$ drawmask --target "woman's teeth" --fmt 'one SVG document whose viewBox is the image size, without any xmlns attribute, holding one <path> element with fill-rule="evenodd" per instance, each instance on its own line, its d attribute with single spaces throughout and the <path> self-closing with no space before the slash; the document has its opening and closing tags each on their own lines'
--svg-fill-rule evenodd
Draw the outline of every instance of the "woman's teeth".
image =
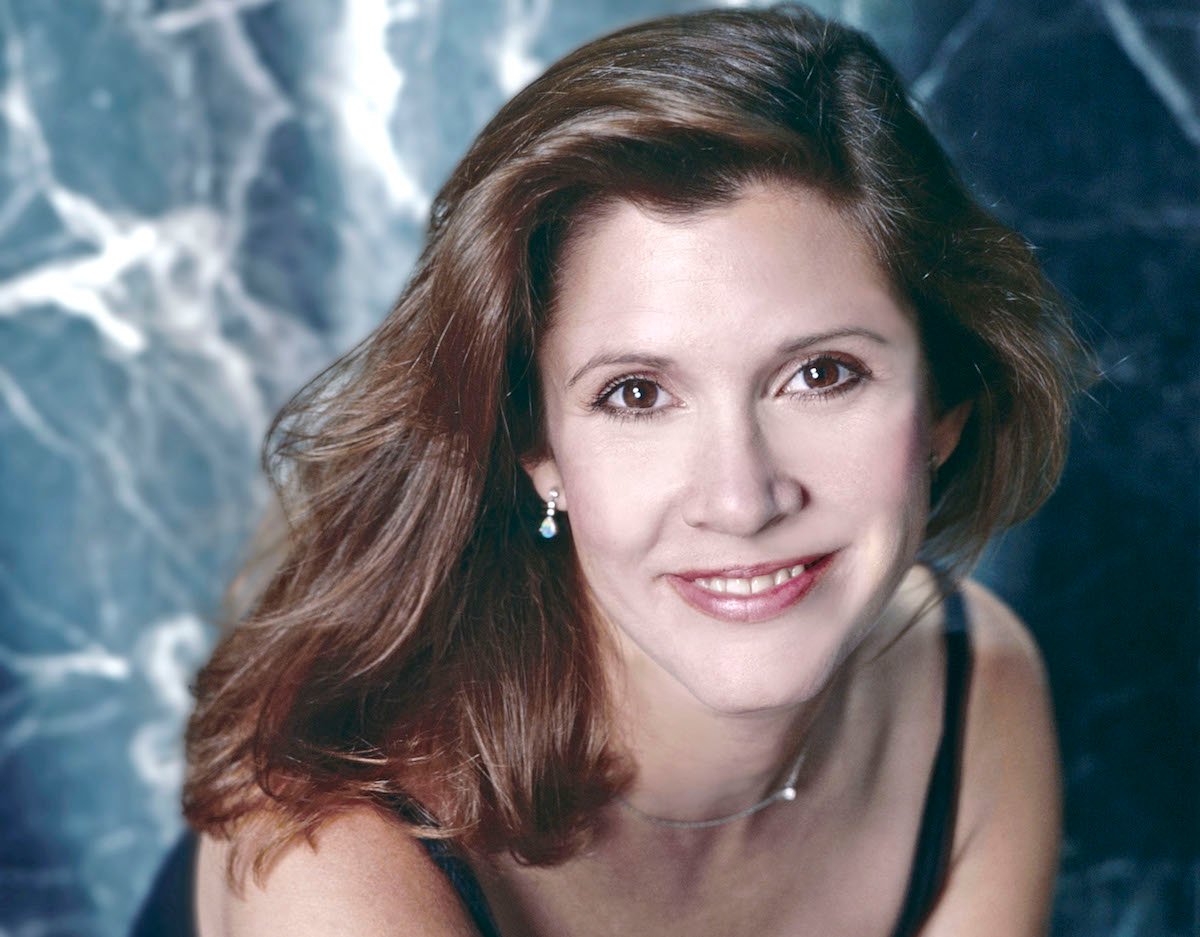
<svg viewBox="0 0 1200 937">
<path fill-rule="evenodd" d="M 749 578 L 724 578 L 720 577 L 700 578 L 694 580 L 695 585 L 712 592 L 720 594 L 748 595 L 761 593 L 784 583 L 803 572 L 806 566 L 800 565 L 779 569 L 773 573 Z"/>
</svg>

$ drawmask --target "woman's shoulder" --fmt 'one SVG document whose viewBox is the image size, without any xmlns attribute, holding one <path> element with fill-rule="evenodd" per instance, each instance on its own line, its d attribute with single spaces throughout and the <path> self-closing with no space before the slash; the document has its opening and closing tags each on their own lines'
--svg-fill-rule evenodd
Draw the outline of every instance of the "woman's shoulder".
<svg viewBox="0 0 1200 937">
<path fill-rule="evenodd" d="M 1050 689 L 1045 665 L 1036 640 L 1020 617 L 987 587 L 970 579 L 960 587 L 968 617 L 972 661 L 967 706 L 963 757 L 964 791 L 975 800 L 973 812 L 963 820 L 980 823 L 1017 788 L 1049 797 L 1057 781 L 1057 745 Z"/>
<path fill-rule="evenodd" d="M 965 696 L 957 705 L 963 713 L 964 732 L 962 750 L 964 799 L 977 801 L 980 812 L 993 784 L 1000 776 L 992 770 L 998 760 L 1015 764 L 1013 748 L 1032 745 L 1048 754 L 1054 743 L 1053 715 L 1046 669 L 1037 642 L 1023 620 L 989 588 L 976 580 L 966 578 L 957 586 L 966 620 L 970 659 Z M 931 571 L 918 565 L 902 585 L 899 621 L 915 621 L 895 645 L 897 653 L 889 671 L 894 692 L 903 696 L 912 692 L 912 674 L 932 675 L 943 671 L 948 606 L 936 600 L 939 585 Z M 935 706 L 939 711 L 942 704 L 939 692 Z"/>
<path fill-rule="evenodd" d="M 1027 688 L 1045 685 L 1045 673 L 1040 651 L 1028 627 L 1008 605 L 986 586 L 976 580 L 967 578 L 956 586 L 965 612 L 972 662 L 973 699 L 979 692 L 989 697 L 1020 684 Z M 889 618 L 893 624 L 882 630 L 877 642 L 885 651 L 894 647 L 901 651 L 894 659 L 901 672 L 900 687 L 906 691 L 914 664 L 940 670 L 934 659 L 941 656 L 947 622 L 948 606 L 939 599 L 941 587 L 935 574 L 925 565 L 917 564 L 910 570 L 897 591 Z M 867 653 L 868 658 L 880 652 Z"/>
<path fill-rule="evenodd" d="M 1008 914 L 1021 915 L 1022 925 L 1016 928 L 1009 916 L 1007 933 L 1041 933 L 1050 900 L 1058 857 L 1061 819 L 1061 780 L 1052 702 L 1046 671 L 1038 646 L 1025 623 L 999 598 L 979 582 L 968 580 L 960 587 L 968 618 L 972 661 L 963 740 L 958 811 L 947 887 L 923 933 L 933 937 L 962 933 L 993 933 L 996 921 L 989 917 L 997 907 L 1008 906 Z"/>
<path fill-rule="evenodd" d="M 989 668 L 1003 670 L 1006 674 L 996 673 L 989 676 L 1013 679 L 1044 678 L 1042 659 L 1036 642 L 1026 624 L 1005 602 L 986 586 L 974 579 L 965 579 L 960 588 L 969 619 L 972 649 L 977 660 Z"/>
<path fill-rule="evenodd" d="M 377 811 L 362 808 L 340 814 L 320 827 L 309 843 L 301 837 L 286 847 L 259 880 L 248 873 L 237 886 L 229 880 L 226 869 L 232 843 L 201 834 L 196 865 L 196 908 L 199 937 L 266 937 L 277 934 L 292 937 L 372 933 L 380 935 L 421 933 L 435 937 L 469 937 L 476 932 L 453 887 L 430 858 L 424 846 L 403 827 Z M 255 843 L 243 842 L 236 844 L 252 853 Z"/>
</svg>

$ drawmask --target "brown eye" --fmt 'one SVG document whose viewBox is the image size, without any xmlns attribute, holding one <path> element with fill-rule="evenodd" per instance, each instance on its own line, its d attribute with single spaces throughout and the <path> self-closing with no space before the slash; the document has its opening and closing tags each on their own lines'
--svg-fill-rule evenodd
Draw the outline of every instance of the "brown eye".
<svg viewBox="0 0 1200 937">
<path fill-rule="evenodd" d="M 803 379 L 806 386 L 812 389 L 824 389 L 838 384 L 840 371 L 844 366 L 832 358 L 819 358 L 804 365 L 800 370 L 800 375 Z"/>
<path fill-rule="evenodd" d="M 652 409 L 657 401 L 659 394 L 658 386 L 651 381 L 640 379 L 632 379 L 622 383 L 613 394 L 618 398 L 619 406 L 628 409 Z"/>
<path fill-rule="evenodd" d="M 674 404 L 672 396 L 653 379 L 644 377 L 631 376 L 613 381 L 598 395 L 593 404 L 594 409 L 605 411 L 612 415 L 626 417 L 653 417 Z"/>
<path fill-rule="evenodd" d="M 820 397 L 851 389 L 869 376 L 870 372 L 859 363 L 852 364 L 830 355 L 820 355 L 804 363 L 796 370 L 785 388 L 784 392 L 797 396 Z"/>
</svg>

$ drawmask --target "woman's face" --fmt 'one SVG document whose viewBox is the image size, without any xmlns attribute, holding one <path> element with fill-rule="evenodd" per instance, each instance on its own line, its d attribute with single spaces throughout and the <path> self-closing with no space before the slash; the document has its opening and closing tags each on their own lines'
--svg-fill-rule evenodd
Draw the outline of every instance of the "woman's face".
<svg viewBox="0 0 1200 937">
<path fill-rule="evenodd" d="M 577 235 L 560 269 L 555 317 L 538 353 L 550 456 L 529 469 L 540 495 L 558 488 L 579 564 L 602 620 L 614 629 L 626 663 L 719 712 L 742 713 L 794 705 L 814 696 L 875 623 L 915 556 L 926 521 L 931 451 L 945 459 L 957 439 L 959 420 L 931 421 L 922 351 L 914 321 L 850 225 L 816 193 L 792 187 L 754 187 L 732 203 L 684 217 L 665 218 L 621 202 Z"/>
</svg>

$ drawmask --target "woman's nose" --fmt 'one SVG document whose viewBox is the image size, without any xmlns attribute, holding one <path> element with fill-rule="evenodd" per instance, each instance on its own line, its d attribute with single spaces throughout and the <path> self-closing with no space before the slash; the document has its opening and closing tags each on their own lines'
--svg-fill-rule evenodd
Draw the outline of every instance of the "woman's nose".
<svg viewBox="0 0 1200 937">
<path fill-rule="evenodd" d="M 742 536 L 750 536 L 771 526 L 783 518 L 797 512 L 805 502 L 807 495 L 801 482 L 773 453 L 760 427 L 755 422 L 742 420 L 738 426 L 715 427 L 698 440 L 689 469 L 691 476 L 682 505 L 683 520 L 691 527 Z"/>
</svg>

